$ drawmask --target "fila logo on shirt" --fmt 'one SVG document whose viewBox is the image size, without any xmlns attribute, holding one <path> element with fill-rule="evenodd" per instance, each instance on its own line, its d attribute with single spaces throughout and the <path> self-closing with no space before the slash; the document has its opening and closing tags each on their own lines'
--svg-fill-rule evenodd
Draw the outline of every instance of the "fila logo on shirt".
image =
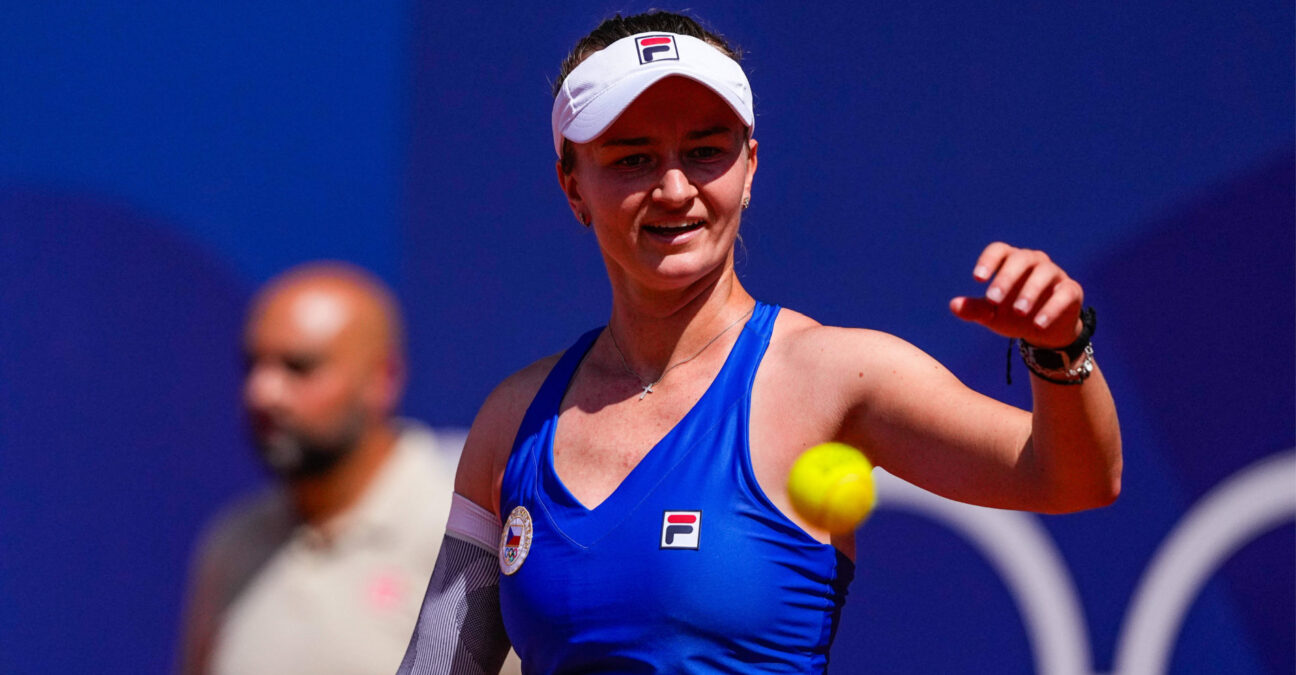
<svg viewBox="0 0 1296 675">
<path fill-rule="evenodd" d="M 664 60 L 679 60 L 679 56 L 673 36 L 666 35 L 636 37 L 637 51 L 641 65 Z"/>
<path fill-rule="evenodd" d="M 687 549 L 694 550 L 699 549 L 701 511 L 664 511 L 660 549 Z"/>
</svg>

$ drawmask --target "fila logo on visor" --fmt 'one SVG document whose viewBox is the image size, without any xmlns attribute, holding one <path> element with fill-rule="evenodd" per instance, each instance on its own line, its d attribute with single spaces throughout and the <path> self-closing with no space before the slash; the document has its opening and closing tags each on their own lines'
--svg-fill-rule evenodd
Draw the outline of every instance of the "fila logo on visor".
<svg viewBox="0 0 1296 675">
<path fill-rule="evenodd" d="M 651 35 L 636 38 L 637 53 L 641 64 L 647 64 L 653 62 L 667 60 L 679 60 L 678 50 L 673 36 L 667 35 Z"/>
<path fill-rule="evenodd" d="M 695 550 L 699 548 L 701 511 L 664 511 L 660 549 L 688 549 Z"/>
</svg>

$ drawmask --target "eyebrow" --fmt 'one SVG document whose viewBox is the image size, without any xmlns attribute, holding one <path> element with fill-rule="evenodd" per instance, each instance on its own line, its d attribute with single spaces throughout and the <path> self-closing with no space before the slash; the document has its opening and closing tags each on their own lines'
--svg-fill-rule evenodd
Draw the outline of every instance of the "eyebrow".
<svg viewBox="0 0 1296 675">
<path fill-rule="evenodd" d="M 695 140 L 718 134 L 730 133 L 730 128 L 725 125 L 718 125 L 708 128 L 686 133 L 687 140 Z"/>
<path fill-rule="evenodd" d="M 732 130 L 727 125 L 718 125 L 711 127 L 685 133 L 686 140 L 696 140 L 719 134 L 729 133 Z M 653 141 L 648 137 L 631 137 L 629 138 L 619 138 L 608 140 L 601 144 L 602 147 L 641 146 L 648 145 Z"/>
<path fill-rule="evenodd" d="M 634 137 L 632 138 L 619 138 L 606 141 L 600 145 L 602 147 L 638 146 L 648 145 L 652 141 L 647 137 Z"/>
</svg>

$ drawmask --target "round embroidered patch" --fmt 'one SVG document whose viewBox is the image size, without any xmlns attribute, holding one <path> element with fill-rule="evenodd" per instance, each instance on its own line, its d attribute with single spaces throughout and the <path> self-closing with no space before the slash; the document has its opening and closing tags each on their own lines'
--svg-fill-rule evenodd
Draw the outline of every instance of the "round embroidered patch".
<svg viewBox="0 0 1296 675">
<path fill-rule="evenodd" d="M 531 547 L 533 531 L 531 516 L 524 506 L 517 506 L 511 512 L 506 520 L 501 537 L 499 553 L 499 564 L 502 574 L 511 575 L 519 569 L 525 560 Z"/>
</svg>

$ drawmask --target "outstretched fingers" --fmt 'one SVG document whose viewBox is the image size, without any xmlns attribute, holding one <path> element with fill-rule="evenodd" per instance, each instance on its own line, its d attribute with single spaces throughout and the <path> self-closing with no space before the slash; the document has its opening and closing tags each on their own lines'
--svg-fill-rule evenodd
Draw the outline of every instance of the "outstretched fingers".
<svg viewBox="0 0 1296 675">
<path fill-rule="evenodd" d="M 1071 339 L 1056 345 L 1050 345 L 1043 342 L 1035 344 L 1042 346 L 1064 346 L 1074 340 L 1079 334 L 1082 328 L 1079 316 L 1083 307 L 1084 297 L 1083 290 L 1079 283 L 1068 277 L 1053 286 L 1049 296 L 1036 313 L 1034 323 L 1042 332 L 1052 330 L 1062 337 L 1070 336 Z M 1074 317 L 1071 325 L 1058 317 Z"/>
<path fill-rule="evenodd" d="M 1079 314 L 1083 301 L 1083 289 L 1042 251 L 1014 247 L 1002 242 L 995 242 L 986 247 L 979 257 L 973 271 L 974 280 L 988 283 L 983 298 L 957 297 L 950 301 L 950 310 L 961 319 L 981 324 L 1001 335 L 1021 338 L 1041 346 L 1063 346 L 1073 341 L 1079 330 Z"/>
</svg>

